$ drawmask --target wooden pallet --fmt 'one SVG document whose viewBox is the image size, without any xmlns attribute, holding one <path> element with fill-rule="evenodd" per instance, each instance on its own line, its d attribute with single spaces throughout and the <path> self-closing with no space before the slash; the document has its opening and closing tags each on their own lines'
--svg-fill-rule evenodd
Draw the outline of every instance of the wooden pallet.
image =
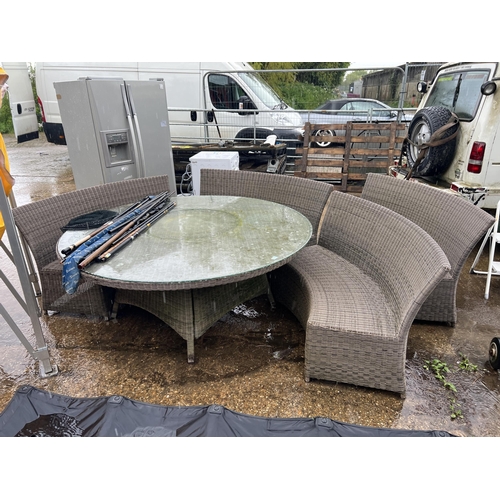
<svg viewBox="0 0 500 500">
<path fill-rule="evenodd" d="M 367 174 L 371 172 L 387 174 L 389 169 L 399 157 L 403 141 L 406 136 L 406 125 L 402 123 L 369 123 L 349 122 L 345 124 L 312 124 L 308 122 L 305 125 L 303 147 L 296 150 L 300 156 L 296 161 L 296 168 L 294 175 L 331 183 L 335 189 L 348 192 L 361 192 Z M 327 147 L 318 147 L 316 141 L 332 143 Z"/>
</svg>

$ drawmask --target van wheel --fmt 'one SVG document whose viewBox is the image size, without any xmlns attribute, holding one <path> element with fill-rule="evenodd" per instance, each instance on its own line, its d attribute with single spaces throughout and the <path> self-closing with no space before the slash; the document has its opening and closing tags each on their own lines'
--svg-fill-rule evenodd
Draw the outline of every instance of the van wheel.
<svg viewBox="0 0 500 500">
<path fill-rule="evenodd" d="M 408 144 L 407 155 L 408 167 L 413 168 L 419 155 L 421 146 L 429 141 L 431 137 L 438 129 L 447 124 L 452 115 L 450 111 L 444 107 L 434 106 L 430 106 L 422 109 L 416 113 L 409 126 L 408 133 L 408 137 L 411 142 Z M 443 144 L 438 146 L 430 147 L 426 155 L 417 166 L 416 173 L 422 176 L 435 176 L 439 175 L 445 171 L 453 160 L 456 146 L 456 136 Z M 443 138 L 449 137 L 458 130 L 458 123 L 445 132 Z"/>
</svg>

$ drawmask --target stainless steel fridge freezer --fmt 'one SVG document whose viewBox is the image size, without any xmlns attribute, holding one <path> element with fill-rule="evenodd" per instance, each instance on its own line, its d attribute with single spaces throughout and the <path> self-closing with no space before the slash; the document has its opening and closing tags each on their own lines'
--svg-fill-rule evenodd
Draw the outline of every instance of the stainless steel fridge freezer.
<svg viewBox="0 0 500 500">
<path fill-rule="evenodd" d="M 128 179 L 167 174 L 171 180 L 172 190 L 175 190 L 175 174 L 168 115 L 166 88 L 163 80 L 139 81 L 128 81 L 121 79 L 81 78 L 77 80 L 54 83 L 67 143 L 76 189 Z"/>
</svg>

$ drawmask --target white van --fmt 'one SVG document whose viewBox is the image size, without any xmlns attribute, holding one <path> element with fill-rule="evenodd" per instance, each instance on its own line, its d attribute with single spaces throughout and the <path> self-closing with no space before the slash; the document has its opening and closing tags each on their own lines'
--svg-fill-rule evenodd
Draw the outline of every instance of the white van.
<svg viewBox="0 0 500 500">
<path fill-rule="evenodd" d="M 39 135 L 35 104 L 27 63 L 25 62 L 2 62 L 0 64 L 9 76 L 8 87 L 10 107 L 15 135 L 19 143 L 37 139 Z"/>
<path fill-rule="evenodd" d="M 496 83 L 500 78 L 500 62 L 484 62 L 464 63 L 446 63 L 439 70 L 432 82 L 420 82 L 417 89 L 424 94 L 408 130 L 407 166 L 411 168 L 416 165 L 414 176 L 418 181 L 432 184 L 438 187 L 450 188 L 453 192 L 468 199 L 475 204 L 485 209 L 495 209 L 500 198 L 500 95 Z M 416 161 L 420 150 L 419 146 L 428 142 L 432 134 L 454 117 L 451 112 L 458 116 L 459 124 L 449 128 L 443 138 L 456 136 L 444 144 L 429 148 L 426 156 L 419 165 Z M 392 175 L 402 176 L 405 169 L 391 168 Z"/>
<path fill-rule="evenodd" d="M 122 78 L 126 80 L 145 80 L 161 78 L 166 84 L 172 143 L 210 142 L 216 140 L 230 140 L 247 138 L 264 139 L 273 133 L 281 140 L 295 142 L 302 132 L 302 121 L 298 113 L 286 105 L 247 62 L 198 62 L 172 63 L 132 62 L 128 63 L 106 62 L 36 62 L 36 77 L 37 91 L 43 119 L 43 127 L 48 141 L 62 144 L 66 143 L 55 90 L 53 82 L 72 81 L 81 78 Z"/>
</svg>

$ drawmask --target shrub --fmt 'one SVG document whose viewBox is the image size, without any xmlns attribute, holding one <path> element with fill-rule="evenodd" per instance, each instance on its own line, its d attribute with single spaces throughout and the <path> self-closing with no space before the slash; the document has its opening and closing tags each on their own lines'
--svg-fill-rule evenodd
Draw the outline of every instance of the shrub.
<svg viewBox="0 0 500 500">
<path fill-rule="evenodd" d="M 311 110 L 316 108 L 321 104 L 328 100 L 333 99 L 338 97 L 334 90 L 318 86 L 308 83 L 303 83 L 295 82 L 291 84 L 285 84 L 280 87 L 280 94 L 284 101 L 294 109 L 298 109 Z"/>
<path fill-rule="evenodd" d="M 9 134 L 14 132 L 11 113 L 10 108 L 10 103 L 8 94 L 7 92 L 3 100 L 2 106 L 0 109 L 0 133 L 5 134 Z"/>
</svg>

